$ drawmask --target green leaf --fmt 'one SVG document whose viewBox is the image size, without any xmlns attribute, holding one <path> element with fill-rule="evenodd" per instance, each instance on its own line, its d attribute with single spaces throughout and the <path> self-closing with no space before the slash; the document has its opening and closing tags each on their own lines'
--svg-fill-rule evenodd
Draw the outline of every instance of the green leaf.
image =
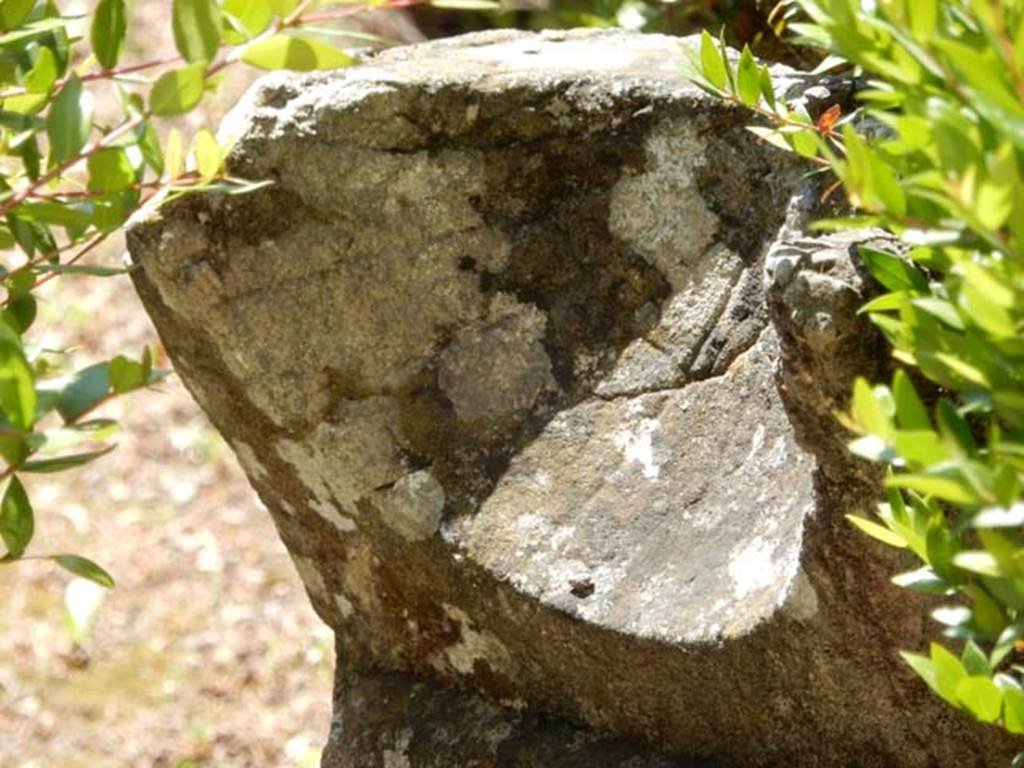
<svg viewBox="0 0 1024 768">
<path fill-rule="evenodd" d="M 93 52 L 103 69 L 111 69 L 116 66 L 124 44 L 127 26 L 126 12 L 124 0 L 100 0 L 94 12 L 90 35 Z"/>
<path fill-rule="evenodd" d="M 909 302 L 910 294 L 904 291 L 890 292 L 877 297 L 864 305 L 858 310 L 858 314 L 866 313 L 890 311 L 903 309 Z"/>
<path fill-rule="evenodd" d="M 8 434 L 0 434 L 0 457 L 10 465 L 16 465 L 25 460 L 28 455 L 30 450 L 27 439 L 24 435 Z"/>
<path fill-rule="evenodd" d="M 35 5 L 35 0 L 4 0 L 0 5 L 0 27 L 6 30 L 10 30 L 19 26 L 26 18 L 32 10 Z"/>
<path fill-rule="evenodd" d="M 980 550 L 958 552 L 953 559 L 953 563 L 958 567 L 978 574 L 1000 578 L 1006 576 L 995 557 L 991 553 Z"/>
<path fill-rule="evenodd" d="M 876 435 L 885 438 L 891 431 L 891 423 L 876 395 L 875 391 L 863 377 L 858 377 L 855 382 L 851 406 L 851 415 L 856 425 L 866 433 Z"/>
<path fill-rule="evenodd" d="M 120 424 L 114 419 L 93 419 L 87 421 L 83 421 L 71 426 L 47 429 L 43 434 L 33 433 L 34 437 L 43 441 L 36 446 L 36 456 L 48 455 L 62 452 L 85 443 L 95 443 L 106 440 L 118 431 Z"/>
<path fill-rule="evenodd" d="M 963 273 L 963 287 L 974 287 L 985 295 L 989 301 L 1004 309 L 1013 309 L 1017 299 L 1017 293 L 1014 289 L 1012 277 L 1000 271 L 1000 263 L 994 260 L 982 261 L 976 261 L 968 259 L 957 260 L 955 272 Z"/>
<path fill-rule="evenodd" d="M 907 4 L 908 18 L 911 31 L 916 38 L 923 42 L 927 40 L 935 30 L 940 11 L 939 6 L 939 0 L 915 0 Z"/>
<path fill-rule="evenodd" d="M 8 305 L 0 316 L 18 335 L 24 334 L 32 325 L 37 315 L 37 302 L 31 294 L 11 295 L 8 300 Z"/>
<path fill-rule="evenodd" d="M 0 405 L 8 421 L 17 427 L 26 431 L 31 430 L 35 420 L 37 397 L 34 386 L 34 374 L 25 357 L 24 353 L 13 332 L 9 331 L 5 334 L 0 334 Z"/>
<path fill-rule="evenodd" d="M 1019 622 L 1009 626 L 1001 633 L 989 658 L 989 662 L 992 667 L 998 667 L 1005 658 L 1014 648 L 1016 642 L 1024 638 L 1024 623 Z"/>
<path fill-rule="evenodd" d="M 924 561 L 928 563 L 927 544 L 928 521 L 931 515 L 927 508 L 914 496 L 909 497 L 911 502 L 908 508 L 902 493 L 896 489 L 886 489 L 887 504 L 879 507 L 879 515 L 889 527 L 899 532 L 905 539 L 909 548 Z"/>
<path fill-rule="evenodd" d="M 700 58 L 704 76 L 712 86 L 720 90 L 724 90 L 727 82 L 726 68 L 715 40 L 705 29 L 701 35 Z"/>
<path fill-rule="evenodd" d="M 147 384 L 146 375 L 140 363 L 129 359 L 119 354 L 108 363 L 108 371 L 111 386 L 116 393 L 124 393 L 138 388 Z"/>
<path fill-rule="evenodd" d="M 34 181 L 39 178 L 41 170 L 41 156 L 36 135 L 32 133 L 29 138 L 19 145 L 13 153 L 20 157 L 24 165 L 25 171 L 29 178 Z"/>
<path fill-rule="evenodd" d="M 139 133 L 138 146 L 143 156 L 144 161 L 160 176 L 164 170 L 163 152 L 158 133 L 151 123 L 148 121 Z M 138 173 L 142 174 L 141 169 Z"/>
<path fill-rule="evenodd" d="M 20 467 L 20 471 L 39 473 L 56 473 L 82 466 L 91 462 L 109 453 L 115 449 L 117 445 L 111 445 L 103 449 L 58 457 L 51 459 L 34 460 L 26 462 Z"/>
<path fill-rule="evenodd" d="M 900 430 L 893 433 L 892 438 L 897 453 L 909 465 L 931 465 L 946 461 L 952 458 L 950 450 L 940 439 L 938 434 L 931 429 L 908 431 Z"/>
<path fill-rule="evenodd" d="M 289 16 L 296 8 L 298 4 L 298 0 L 269 0 L 270 3 L 275 14 L 283 18 Z"/>
<path fill-rule="evenodd" d="M 177 128 L 172 128 L 168 135 L 164 150 L 164 167 L 167 179 L 172 181 L 180 177 L 184 171 L 184 157 L 181 133 Z"/>
<path fill-rule="evenodd" d="M 818 149 L 818 136 L 812 129 L 795 129 L 791 131 L 787 131 L 784 135 L 791 145 L 793 149 L 799 156 L 809 158 L 816 156 Z"/>
<path fill-rule="evenodd" d="M 732 67 L 725 38 L 726 28 L 724 24 L 720 27 L 718 38 L 718 44 L 719 54 L 724 67 L 725 67 L 729 90 L 731 93 L 735 94 L 737 90 L 734 71 Z"/>
<path fill-rule="evenodd" d="M 64 28 L 72 19 L 68 17 L 52 17 L 28 24 L 0 36 L 0 47 L 9 47 L 22 46 L 28 41 L 51 36 L 54 31 Z M 12 0 L 16 3 L 20 0 Z"/>
<path fill-rule="evenodd" d="M 986 656 L 974 641 L 969 639 L 965 644 L 961 656 L 962 662 L 966 670 L 969 675 L 979 675 L 987 678 L 991 678 L 993 671 Z"/>
<path fill-rule="evenodd" d="M 1012 688 L 1003 691 L 1004 701 L 1004 710 L 1003 725 L 1010 733 L 1017 734 L 1024 734 L 1024 692 Z"/>
<path fill-rule="evenodd" d="M 0 505 L 0 534 L 7 549 L 7 557 L 14 559 L 20 557 L 31 540 L 34 532 L 34 513 L 24 488 L 17 476 L 11 476 Z"/>
<path fill-rule="evenodd" d="M 1011 142 L 1005 141 L 993 156 L 991 167 L 988 177 L 979 182 L 974 199 L 974 214 L 982 225 L 992 231 L 997 231 L 1003 227 L 1013 210 L 1014 194 L 1020 185 L 1015 148 Z"/>
<path fill-rule="evenodd" d="M 948 594 L 952 587 L 930 568 L 925 566 L 913 571 L 902 573 L 892 577 L 891 581 L 899 587 L 922 593 L 942 595 Z"/>
<path fill-rule="evenodd" d="M 747 106 L 757 106 L 761 93 L 761 72 L 748 46 L 745 45 L 740 58 L 737 71 L 737 89 L 740 100 Z"/>
<path fill-rule="evenodd" d="M 80 229 L 88 226 L 93 220 L 92 212 L 87 205 L 81 204 L 77 205 L 65 202 L 55 202 L 43 201 L 39 202 L 24 203 L 19 207 L 18 212 L 27 219 L 45 224 Z"/>
<path fill-rule="evenodd" d="M 979 326 L 987 333 L 996 338 L 1013 338 L 1016 334 L 1016 325 L 1010 310 L 993 300 L 994 296 L 982 286 L 969 281 L 964 283 L 958 297 L 958 303 L 965 314 L 975 324 Z"/>
<path fill-rule="evenodd" d="M 955 376 L 960 378 L 969 383 L 974 384 L 987 390 L 991 387 L 991 383 L 984 371 L 956 355 L 942 352 L 934 352 L 927 356 L 932 360 L 942 365 Z M 921 355 L 922 362 L 926 359 L 926 355 Z"/>
<path fill-rule="evenodd" d="M 971 675 L 962 680 L 956 688 L 956 697 L 964 708 L 980 721 L 993 724 L 999 717 L 1002 710 L 1003 698 L 1003 693 L 988 676 Z"/>
<path fill-rule="evenodd" d="M 89 189 L 101 192 L 113 192 L 120 191 L 132 186 L 136 181 L 136 174 L 125 150 L 117 147 L 102 150 L 90 156 L 88 161 L 89 181 Z"/>
<path fill-rule="evenodd" d="M 969 484 L 961 478 L 948 475 L 917 474 L 909 473 L 895 475 L 886 480 L 887 487 L 910 489 L 922 494 L 958 504 L 972 505 L 981 502 Z"/>
<path fill-rule="evenodd" d="M 75 575 L 93 582 L 108 589 L 112 589 L 116 586 L 114 580 L 107 571 L 89 559 L 73 554 L 56 555 L 51 559 L 64 569 Z"/>
<path fill-rule="evenodd" d="M 760 71 L 760 83 L 761 95 L 772 110 L 776 110 L 776 98 L 773 81 L 768 66 L 763 66 Z"/>
<path fill-rule="evenodd" d="M 971 610 L 973 624 L 981 636 L 990 638 L 1000 636 L 1008 624 L 1006 614 L 1001 605 L 981 586 L 977 584 L 969 584 L 960 588 L 972 603 Z"/>
<path fill-rule="evenodd" d="M 61 392 L 56 407 L 64 421 L 69 424 L 73 423 L 95 407 L 107 397 L 110 387 L 107 363 L 100 363 L 79 371 L 74 378 Z"/>
<path fill-rule="evenodd" d="M 888 545 L 898 548 L 906 548 L 907 543 L 903 536 L 879 524 L 865 518 L 851 514 L 846 515 L 847 520 L 868 535 Z"/>
<path fill-rule="evenodd" d="M 237 45 L 248 41 L 262 33 L 268 28 L 273 16 L 273 10 L 268 0 L 226 0 L 222 5 L 222 11 L 229 28 L 225 30 L 225 39 L 230 43 Z"/>
<path fill-rule="evenodd" d="M 936 676 L 936 682 L 939 695 L 955 706 L 959 703 L 957 693 L 958 686 L 967 676 L 962 664 L 959 659 L 942 646 L 933 642 L 930 647 L 930 653 Z"/>
<path fill-rule="evenodd" d="M 1024 394 L 1018 391 L 1004 390 L 998 390 L 993 393 L 993 400 L 1000 414 L 1006 418 L 1017 421 L 1017 426 L 1024 426 Z"/>
<path fill-rule="evenodd" d="M 35 283 L 35 279 L 30 270 L 22 269 L 13 272 L 7 275 L 7 283 L 6 288 L 12 295 L 19 296 L 29 293 L 33 288 Z"/>
<path fill-rule="evenodd" d="M 936 408 L 936 422 L 945 441 L 953 451 L 969 456 L 974 455 L 977 451 L 977 447 L 969 425 L 952 402 L 945 398 L 940 398 Z"/>
<path fill-rule="evenodd" d="M 47 47 L 40 47 L 36 60 L 32 68 L 25 76 L 25 86 L 31 93 L 47 94 L 59 76 L 57 61 L 51 49 Z"/>
<path fill-rule="evenodd" d="M 215 0 L 174 0 L 172 8 L 172 23 L 175 45 L 187 62 L 212 62 L 220 46 L 223 23 L 219 8 Z"/>
<path fill-rule="evenodd" d="M 201 129 L 196 135 L 193 145 L 193 152 L 196 162 L 196 166 L 201 177 L 206 180 L 211 179 L 219 175 L 223 162 L 223 157 L 217 140 L 209 130 Z"/>
<path fill-rule="evenodd" d="M 953 305 L 945 300 L 929 296 L 913 298 L 910 303 L 916 308 L 920 309 L 954 329 L 961 331 L 965 329 L 964 323 Z"/>
<path fill-rule="evenodd" d="M 910 262 L 900 257 L 870 247 L 862 246 L 857 250 L 860 256 L 868 270 L 877 281 L 890 290 L 894 291 L 911 290 L 921 292 L 928 291 L 928 282 L 924 275 Z"/>
<path fill-rule="evenodd" d="M 84 90 L 81 80 L 73 73 L 54 100 L 47 117 L 47 133 L 50 143 L 50 156 L 51 164 L 60 164 L 78 155 L 88 140 L 92 125 L 92 101 L 91 94 Z"/>
<path fill-rule="evenodd" d="M 206 65 L 202 61 L 163 74 L 155 83 L 150 94 L 150 109 L 157 116 L 173 116 L 189 112 L 200 102 L 204 92 Z"/>
<path fill-rule="evenodd" d="M 896 420 L 902 430 L 931 430 L 931 420 L 910 379 L 902 367 L 895 372 L 892 383 L 892 391 L 896 406 Z"/>
<path fill-rule="evenodd" d="M 241 56 L 242 60 L 251 65 L 262 69 L 271 70 L 287 69 L 296 71 L 327 70 L 349 66 L 355 63 L 355 59 L 344 52 L 314 39 L 284 34 L 280 34 L 253 43 L 244 49 Z"/>
</svg>

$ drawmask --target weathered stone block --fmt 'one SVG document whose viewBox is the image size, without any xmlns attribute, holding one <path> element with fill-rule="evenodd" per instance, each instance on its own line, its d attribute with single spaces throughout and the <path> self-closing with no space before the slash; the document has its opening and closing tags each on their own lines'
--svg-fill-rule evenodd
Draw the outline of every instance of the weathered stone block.
<svg viewBox="0 0 1024 768">
<path fill-rule="evenodd" d="M 896 561 L 847 528 L 841 514 L 871 506 L 878 478 L 849 460 L 833 416 L 855 373 L 875 374 L 885 355 L 855 311 L 867 289 L 849 257 L 850 238 L 802 240 L 798 228 L 816 198 L 798 164 L 745 132 L 749 114 L 705 97 L 679 74 L 679 40 L 615 32 L 529 35 L 509 31 L 391 51 L 343 74 L 267 78 L 251 91 L 225 129 L 239 135 L 229 163 L 234 174 L 276 183 L 252 196 L 185 198 L 131 228 L 136 284 L 185 382 L 231 444 L 277 524 L 319 614 L 336 630 L 339 666 L 335 724 L 325 766 L 681 766 L 705 757 L 722 766 L 997 766 L 1012 750 L 996 731 L 969 723 L 932 698 L 896 657 L 898 647 L 919 647 L 930 630 L 924 611 L 887 583 Z"/>
</svg>

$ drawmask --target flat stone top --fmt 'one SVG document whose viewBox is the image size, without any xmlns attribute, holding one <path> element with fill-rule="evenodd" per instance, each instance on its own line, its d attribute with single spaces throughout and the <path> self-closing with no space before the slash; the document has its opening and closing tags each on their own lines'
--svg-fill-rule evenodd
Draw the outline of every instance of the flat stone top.
<svg viewBox="0 0 1024 768">
<path fill-rule="evenodd" d="M 512 30 L 497 30 L 387 51 L 371 59 L 360 69 L 371 77 L 376 66 L 386 67 L 391 72 L 419 79 L 425 72 L 430 78 L 483 80 L 521 75 L 546 78 L 592 76 L 607 83 L 610 77 L 619 78 L 639 77 L 670 81 L 691 88 L 680 72 L 681 46 L 692 44 L 696 38 L 684 39 L 657 34 L 639 35 L 620 30 L 549 30 L 534 34 Z"/>
<path fill-rule="evenodd" d="M 620 90 L 640 87 L 651 96 L 703 96 L 681 72 L 683 47 L 700 45 L 696 37 L 679 38 L 655 34 L 639 35 L 621 30 L 579 30 L 532 33 L 514 30 L 494 30 L 388 50 L 367 58 L 361 65 L 342 70 L 297 75 L 285 72 L 270 73 L 260 80 L 226 119 L 221 131 L 222 138 L 245 135 L 262 94 L 281 89 L 291 94 L 288 104 L 275 105 L 293 113 L 311 104 L 330 109 L 350 109 L 364 98 L 389 87 L 413 86 L 426 93 L 452 87 L 466 87 L 478 93 L 501 93 L 520 88 L 539 90 L 562 86 L 570 88 L 577 107 L 598 113 L 605 109 Z"/>
</svg>

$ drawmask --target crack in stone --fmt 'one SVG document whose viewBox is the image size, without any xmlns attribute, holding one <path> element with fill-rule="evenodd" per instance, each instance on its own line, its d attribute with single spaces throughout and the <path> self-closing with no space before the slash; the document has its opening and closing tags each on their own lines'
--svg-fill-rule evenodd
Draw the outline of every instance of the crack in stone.
<svg viewBox="0 0 1024 768">
<path fill-rule="evenodd" d="M 691 356 L 680 365 L 686 369 L 684 376 L 689 375 L 689 370 L 699 357 L 706 343 L 711 337 L 729 306 L 733 297 L 733 292 L 747 273 L 747 269 L 740 269 L 730 281 L 728 290 L 722 292 L 720 304 L 714 311 L 713 319 L 705 325 L 703 332 L 692 348 Z M 738 356 L 734 354 L 733 359 Z"/>
<path fill-rule="evenodd" d="M 667 386 L 662 386 L 636 391 L 626 392 L 614 395 L 601 395 L 596 392 L 590 392 L 588 397 L 605 402 L 613 402 L 638 398 L 649 395 L 681 391 L 694 384 L 709 382 L 724 379 L 729 376 L 731 364 L 755 347 L 764 337 L 771 327 L 771 323 L 766 323 L 758 333 L 754 339 L 734 356 L 727 367 L 718 374 L 710 374 L 689 378 Z"/>
</svg>

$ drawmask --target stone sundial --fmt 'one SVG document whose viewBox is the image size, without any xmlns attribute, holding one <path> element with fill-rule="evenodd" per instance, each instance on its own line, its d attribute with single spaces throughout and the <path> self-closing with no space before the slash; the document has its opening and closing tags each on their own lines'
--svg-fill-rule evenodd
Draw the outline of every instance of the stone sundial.
<svg viewBox="0 0 1024 768">
<path fill-rule="evenodd" d="M 339 74 L 267 77 L 252 89 L 221 132 L 238 138 L 228 162 L 233 175 L 276 182 L 251 195 L 188 197 L 135 224 L 128 236 L 136 285 L 184 382 L 230 443 L 277 525 L 318 613 L 337 633 L 338 664 L 334 726 L 323 765 L 367 768 L 477 766 L 865 766 L 1004 766 L 1013 749 L 998 732 L 969 723 L 931 697 L 895 653 L 925 644 L 928 610 L 887 584 L 897 564 L 844 524 L 843 513 L 870 509 L 877 486 L 869 471 L 848 460 L 834 415 L 855 373 L 875 375 L 885 358 L 856 312 L 866 289 L 850 258 L 852 238 L 810 239 L 799 231 L 816 198 L 802 165 L 745 132 L 749 114 L 703 95 L 680 74 L 680 40 L 618 32 L 529 34 L 502 31 L 394 50 Z"/>
</svg>

